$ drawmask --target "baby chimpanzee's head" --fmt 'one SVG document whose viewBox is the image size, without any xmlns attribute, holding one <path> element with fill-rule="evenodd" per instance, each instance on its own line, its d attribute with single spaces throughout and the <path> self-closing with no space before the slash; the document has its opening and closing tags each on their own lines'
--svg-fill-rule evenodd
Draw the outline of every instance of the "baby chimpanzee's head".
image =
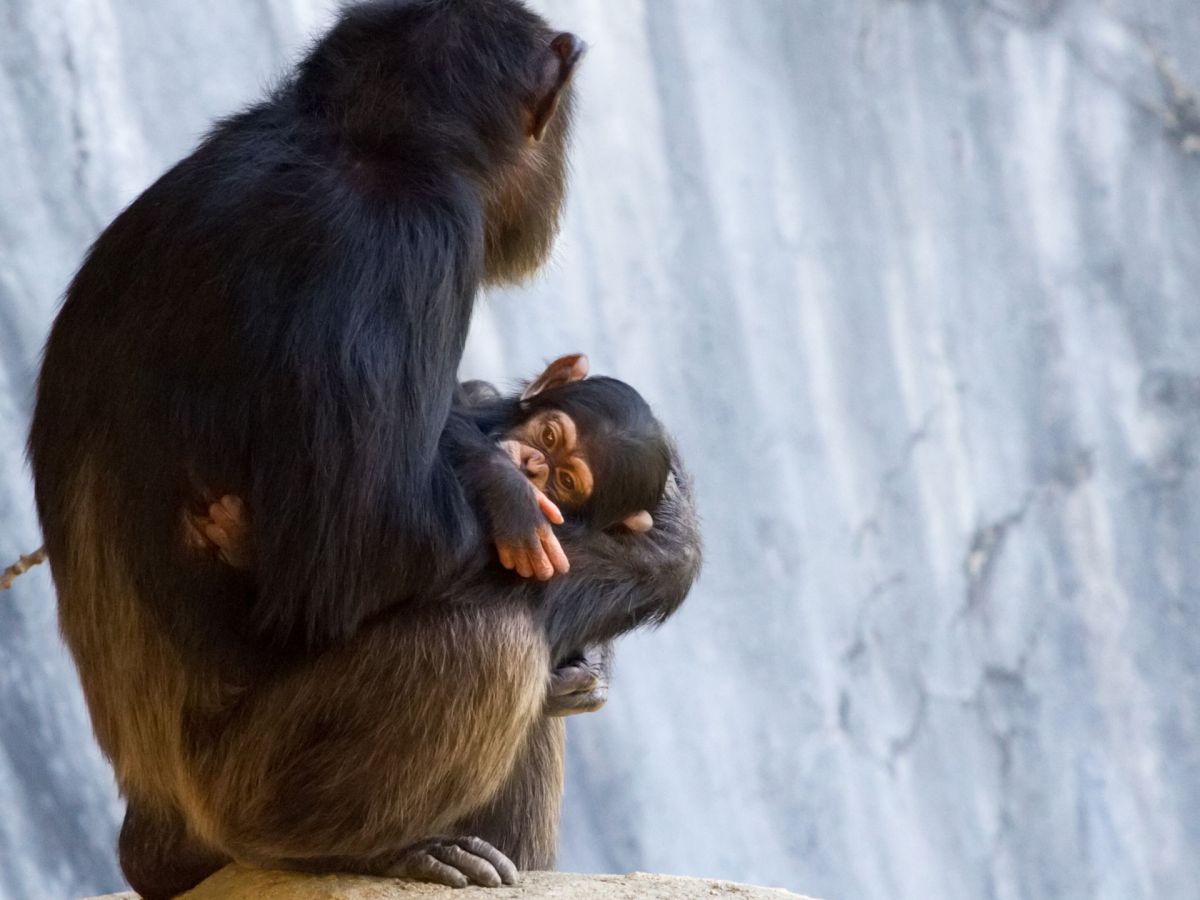
<svg viewBox="0 0 1200 900">
<path fill-rule="evenodd" d="M 522 392 L 514 417 L 515 421 L 501 433 L 503 447 L 527 476 L 563 510 L 601 528 L 622 524 L 637 532 L 652 528 L 651 512 L 661 499 L 669 472 L 671 455 L 667 434 L 639 393 L 624 382 L 606 377 L 587 378 L 587 359 L 580 354 L 558 358 Z"/>
</svg>

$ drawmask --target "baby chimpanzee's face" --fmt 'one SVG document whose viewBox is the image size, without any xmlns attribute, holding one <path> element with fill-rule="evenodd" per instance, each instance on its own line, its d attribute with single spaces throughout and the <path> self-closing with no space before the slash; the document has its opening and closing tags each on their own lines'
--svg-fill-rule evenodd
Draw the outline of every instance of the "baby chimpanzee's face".
<svg viewBox="0 0 1200 900">
<path fill-rule="evenodd" d="M 549 409 L 538 413 L 508 433 L 500 445 L 535 486 L 561 507 L 578 510 L 589 498 L 594 490 L 594 477 L 587 460 L 585 441 L 572 417 L 559 410 Z"/>
</svg>

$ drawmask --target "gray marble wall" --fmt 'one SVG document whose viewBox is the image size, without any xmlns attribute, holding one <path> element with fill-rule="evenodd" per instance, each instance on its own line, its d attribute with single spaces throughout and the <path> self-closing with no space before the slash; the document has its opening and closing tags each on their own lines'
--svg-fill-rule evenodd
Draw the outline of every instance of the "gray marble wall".
<svg viewBox="0 0 1200 900">
<path fill-rule="evenodd" d="M 490 296 L 478 314 L 463 375 L 503 379 L 531 374 L 545 358 L 574 349 L 642 388 L 677 434 L 698 480 L 709 538 L 708 568 L 688 607 L 663 630 L 626 641 L 612 698 L 601 714 L 573 723 L 562 866 L 588 870 L 655 870 L 779 884 L 829 898 L 1170 898 L 1195 896 L 1200 870 L 1200 9 L 1190 0 L 543 0 L 540 7 L 590 40 L 571 208 L 554 266 L 529 288 Z M 192 145 L 209 120 L 254 97 L 329 17 L 327 0 L 4 0 L 0 23 L 0 557 L 39 545 L 22 448 L 38 354 L 58 297 L 87 244 L 116 211 Z M 53 596 L 44 570 L 0 598 L 0 897 L 63 896 L 119 886 L 112 848 L 120 808 L 55 631 Z"/>
</svg>

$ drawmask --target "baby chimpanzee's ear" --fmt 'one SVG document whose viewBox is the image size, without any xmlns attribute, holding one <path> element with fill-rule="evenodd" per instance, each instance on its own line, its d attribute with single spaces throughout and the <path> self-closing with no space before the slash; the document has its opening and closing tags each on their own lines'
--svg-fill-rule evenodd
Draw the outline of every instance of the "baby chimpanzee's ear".
<svg viewBox="0 0 1200 900">
<path fill-rule="evenodd" d="M 536 378 L 525 388 L 520 397 L 522 401 L 528 400 L 549 389 L 587 378 L 589 365 L 587 357 L 582 354 L 573 354 L 560 357 L 549 364 L 541 375 Z"/>
<path fill-rule="evenodd" d="M 644 533 L 650 531 L 653 527 L 653 519 L 651 515 L 648 511 L 643 510 L 624 519 L 622 524 L 631 531 L 637 533 Z"/>
</svg>

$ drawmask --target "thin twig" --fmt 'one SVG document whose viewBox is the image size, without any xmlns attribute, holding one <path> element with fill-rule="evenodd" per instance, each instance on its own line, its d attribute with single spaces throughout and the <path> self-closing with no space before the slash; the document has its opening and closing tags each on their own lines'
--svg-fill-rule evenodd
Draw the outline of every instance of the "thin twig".
<svg viewBox="0 0 1200 900">
<path fill-rule="evenodd" d="M 45 562 L 47 554 L 44 546 L 32 553 L 20 556 L 19 560 L 7 568 L 0 576 L 0 590 L 8 590 L 13 586 L 15 579 L 33 567 Z"/>
</svg>

